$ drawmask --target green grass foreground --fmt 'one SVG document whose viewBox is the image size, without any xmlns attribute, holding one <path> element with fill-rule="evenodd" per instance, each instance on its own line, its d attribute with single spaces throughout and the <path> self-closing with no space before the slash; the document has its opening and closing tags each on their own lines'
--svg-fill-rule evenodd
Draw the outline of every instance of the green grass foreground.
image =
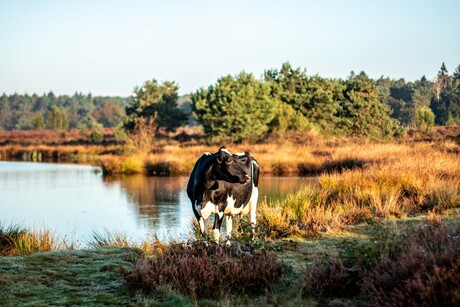
<svg viewBox="0 0 460 307">
<path fill-rule="evenodd" d="M 134 258 L 139 257 L 139 250 L 132 248 L 100 248 L 92 250 L 62 250 L 23 256 L 0 257 L 0 300 L 2 305 L 10 306 L 27 305 L 105 305 L 126 305 L 135 303 L 135 300 L 123 286 L 124 280 L 119 271 L 119 265 L 130 267 Z"/>
</svg>

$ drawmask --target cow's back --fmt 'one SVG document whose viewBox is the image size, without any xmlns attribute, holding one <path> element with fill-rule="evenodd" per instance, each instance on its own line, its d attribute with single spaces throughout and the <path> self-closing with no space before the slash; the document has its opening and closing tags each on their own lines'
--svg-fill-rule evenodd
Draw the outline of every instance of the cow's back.
<svg viewBox="0 0 460 307">
<path fill-rule="evenodd" d="M 187 186 L 187 194 L 192 203 L 196 200 L 198 195 L 200 195 L 200 189 L 202 194 L 203 189 L 202 185 L 203 185 L 202 179 L 209 166 L 212 154 L 208 153 L 204 153 L 196 162 L 190 176 Z"/>
</svg>

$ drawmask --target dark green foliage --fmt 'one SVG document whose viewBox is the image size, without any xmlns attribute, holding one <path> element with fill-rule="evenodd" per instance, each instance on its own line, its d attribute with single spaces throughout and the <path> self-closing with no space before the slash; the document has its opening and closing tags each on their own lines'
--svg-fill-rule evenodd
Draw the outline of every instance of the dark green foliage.
<svg viewBox="0 0 460 307">
<path fill-rule="evenodd" d="M 434 94 L 431 100 L 430 108 L 432 109 L 435 115 L 435 123 L 438 125 L 460 125 L 460 81 L 459 77 L 460 69 L 460 65 L 456 70 L 452 76 L 449 76 L 446 68 L 443 62 L 435 81 L 435 85 Z"/>
<path fill-rule="evenodd" d="M 341 84 L 335 80 L 325 79 L 316 75 L 311 77 L 307 76 L 306 71 L 299 68 L 293 69 L 289 63 L 284 63 L 280 70 L 269 70 L 265 72 L 264 78 L 271 88 L 271 95 L 279 102 L 280 108 L 274 123 L 273 130 L 304 130 L 309 123 L 323 130 L 329 130 L 334 127 L 336 120 L 334 116 L 338 107 L 336 102 L 341 96 Z M 298 118 L 290 127 L 279 123 L 288 122 L 292 122 L 293 115 Z M 295 112 L 291 111 L 286 105 L 290 106 Z"/>
<path fill-rule="evenodd" d="M 275 253 L 264 249 L 253 253 L 239 251 L 233 254 L 231 249 L 226 249 L 215 244 L 204 242 L 196 242 L 188 245 L 182 244 L 172 244 L 166 251 L 152 259 L 141 259 L 136 262 L 133 269 L 130 273 L 125 272 L 124 277 L 131 287 L 152 291 L 166 285 L 183 294 L 188 295 L 195 299 L 208 298 L 220 298 L 229 294 L 261 294 L 271 287 L 280 277 L 284 269 L 284 265 L 278 262 Z"/>
<path fill-rule="evenodd" d="M 340 103 L 340 107 L 337 113 L 338 121 L 338 127 L 346 134 L 353 136 L 364 136 L 387 137 L 391 137 L 402 132 L 398 122 L 390 117 L 391 110 L 388 106 L 380 102 L 378 98 L 378 91 L 374 85 L 374 81 L 367 76 L 363 71 L 359 75 L 351 74 L 347 80 L 343 81 L 344 84 L 343 99 Z"/>
<path fill-rule="evenodd" d="M 109 97 L 94 97 L 77 92 L 72 96 L 55 96 L 52 92 L 42 95 L 1 95 L 0 100 L 0 130 L 25 129 L 44 129 L 39 113 L 46 121 L 46 126 L 51 129 L 64 129 L 69 128 L 92 129 L 97 121 L 107 127 L 115 127 L 123 121 L 123 126 L 128 132 L 133 130 L 138 118 L 148 119 L 156 114 L 157 128 L 170 132 L 183 125 L 201 124 L 209 139 L 225 139 L 236 142 L 258 140 L 271 133 L 292 131 L 296 132 L 313 129 L 324 134 L 381 137 L 389 137 L 403 133 L 401 125 L 412 127 L 417 125 L 417 110 L 428 107 L 434 112 L 436 125 L 460 125 L 460 65 L 450 76 L 444 62 L 434 82 L 428 80 L 425 76 L 412 82 L 384 77 L 374 80 L 370 78 L 363 72 L 358 75 L 353 74 L 345 80 L 308 76 L 305 69 L 294 68 L 288 63 L 283 63 L 280 69 L 266 70 L 261 80 L 256 79 L 253 75 L 243 72 L 235 76 L 225 76 L 218 79 L 216 84 L 198 90 L 189 97 L 178 98 L 178 84 L 168 81 L 159 84 L 156 80 L 146 81 L 142 87 L 135 88 L 133 98 Z M 127 117 L 123 118 L 125 105 Z M 195 121 L 189 116 L 193 113 Z"/>
<path fill-rule="evenodd" d="M 207 89 L 201 89 L 191 95 L 192 104 L 191 104 L 193 112 L 198 122 L 202 124 L 208 137 L 212 138 L 218 136 L 228 138 L 235 142 L 239 142 L 243 140 L 256 139 L 262 136 L 268 132 L 270 128 L 269 124 L 274 118 L 276 111 L 276 103 L 270 95 L 270 88 L 268 84 L 255 79 L 253 75 L 243 72 L 234 77 L 229 75 L 218 79 L 217 83 L 208 87 Z"/>
<path fill-rule="evenodd" d="M 137 121 L 141 118 L 148 120 L 155 117 L 155 122 L 158 128 L 164 128 L 167 132 L 175 131 L 175 129 L 185 124 L 187 119 L 186 115 L 178 106 L 178 87 L 175 82 L 166 81 L 160 84 L 154 79 L 150 81 L 146 81 L 142 87 L 136 87 L 134 91 L 134 95 L 131 99 L 130 103 L 126 108 L 126 114 L 127 116 L 124 121 L 124 128 L 128 131 L 132 131 L 135 129 Z"/>
</svg>

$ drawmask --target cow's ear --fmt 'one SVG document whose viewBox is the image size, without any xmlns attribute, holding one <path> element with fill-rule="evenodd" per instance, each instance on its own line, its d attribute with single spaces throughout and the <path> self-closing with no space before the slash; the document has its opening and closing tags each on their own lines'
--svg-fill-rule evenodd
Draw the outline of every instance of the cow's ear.
<svg viewBox="0 0 460 307">
<path fill-rule="evenodd" d="M 232 157 L 232 154 L 227 150 L 225 146 L 222 146 L 219 150 L 222 158 L 227 158 Z"/>
</svg>

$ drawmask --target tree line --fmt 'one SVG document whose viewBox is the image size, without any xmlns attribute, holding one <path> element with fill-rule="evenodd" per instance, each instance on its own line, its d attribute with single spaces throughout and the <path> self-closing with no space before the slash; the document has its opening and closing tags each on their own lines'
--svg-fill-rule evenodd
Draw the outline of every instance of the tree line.
<svg viewBox="0 0 460 307">
<path fill-rule="evenodd" d="M 208 138 L 225 137 L 237 142 L 244 140 L 256 140 L 270 133 L 293 131 L 317 130 L 321 134 L 360 136 L 389 137 L 403 133 L 405 127 L 418 126 L 422 131 L 434 123 L 438 125 L 460 125 L 460 66 L 450 75 L 443 63 L 433 82 L 424 76 L 413 82 L 385 77 L 373 79 L 363 72 L 356 74 L 352 71 L 346 79 L 324 78 L 318 75 L 309 76 L 305 69 L 292 67 L 289 63 L 285 63 L 278 69 L 268 69 L 259 79 L 250 73 L 242 72 L 234 76 L 230 75 L 221 77 L 213 84 L 195 91 L 185 98 L 179 97 L 177 84 L 173 81 L 159 82 L 155 79 L 146 81 L 142 86 L 135 88 L 132 96 L 128 98 L 114 97 L 94 97 L 77 93 L 72 96 L 56 96 L 52 93 L 43 96 L 31 95 L 3 95 L 0 100 L 0 129 L 64 129 L 71 128 L 90 129 L 97 126 L 113 127 L 120 124 L 127 132 L 135 130 L 139 119 L 147 120 L 154 118 L 156 128 L 171 131 L 194 122 L 201 124 Z"/>
<path fill-rule="evenodd" d="M 73 96 L 63 95 L 56 96 L 53 92 L 39 96 L 37 94 L 29 95 L 26 94 L 22 95 L 16 94 L 7 96 L 4 92 L 0 99 L 0 130 L 31 130 L 50 129 L 54 130 L 81 129 L 93 129 L 98 126 L 113 127 L 120 124 L 125 114 L 125 108 L 129 102 L 129 98 L 115 97 L 94 97 L 90 94 L 75 93 Z"/>
</svg>

